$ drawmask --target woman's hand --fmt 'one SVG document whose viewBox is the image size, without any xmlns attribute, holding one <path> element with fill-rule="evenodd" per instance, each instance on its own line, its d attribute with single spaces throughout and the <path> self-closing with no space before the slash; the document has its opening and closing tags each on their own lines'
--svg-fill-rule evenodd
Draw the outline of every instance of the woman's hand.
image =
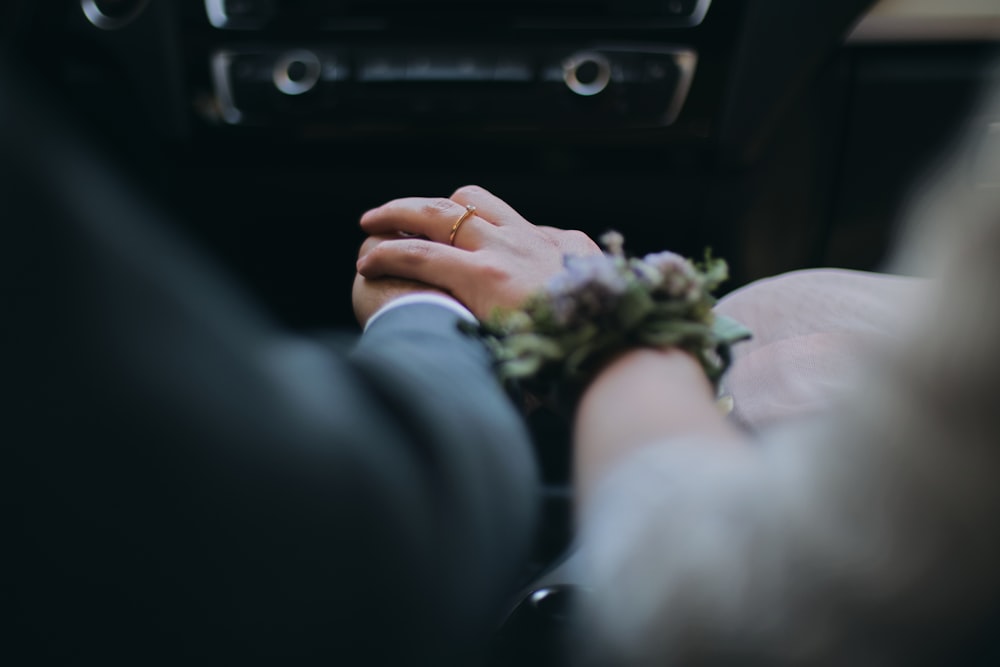
<svg viewBox="0 0 1000 667">
<path fill-rule="evenodd" d="M 357 264 L 358 273 L 368 280 L 389 277 L 413 280 L 445 290 L 463 303 L 480 319 L 487 318 L 495 308 L 516 308 L 562 269 L 564 255 L 585 255 L 601 253 L 599 248 L 584 232 L 536 226 L 527 221 L 505 202 L 480 187 L 467 186 L 459 189 L 449 198 L 407 198 L 394 200 L 363 214 L 360 225 L 372 238 L 362 247 Z M 454 225 L 468 212 L 467 205 L 476 208 L 452 234 Z"/>
</svg>

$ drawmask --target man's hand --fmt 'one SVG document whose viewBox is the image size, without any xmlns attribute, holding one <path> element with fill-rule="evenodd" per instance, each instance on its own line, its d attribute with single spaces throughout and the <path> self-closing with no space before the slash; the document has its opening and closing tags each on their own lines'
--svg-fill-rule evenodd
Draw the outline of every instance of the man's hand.
<svg viewBox="0 0 1000 667">
<path fill-rule="evenodd" d="M 441 294 L 445 292 L 429 285 L 410 280 L 397 278 L 387 278 L 368 279 L 360 274 L 356 274 L 352 292 L 352 297 L 354 313 L 359 325 L 363 328 L 373 314 L 386 304 L 399 297 L 412 293 L 425 292 Z M 365 247 L 375 242 L 370 238 L 362 247 L 361 253 L 365 253 Z"/>
<path fill-rule="evenodd" d="M 601 253 L 599 248 L 584 232 L 534 226 L 498 197 L 475 185 L 458 189 L 450 198 L 413 198 L 397 199 L 365 213 L 361 220 L 361 228 L 373 237 L 362 247 L 357 266 L 358 273 L 368 279 L 403 278 L 434 286 L 454 296 L 482 320 L 496 308 L 516 308 L 562 269 L 564 255 L 587 255 Z M 466 212 L 468 204 L 476 207 L 473 215 L 468 216 L 452 237 L 453 227 Z"/>
</svg>

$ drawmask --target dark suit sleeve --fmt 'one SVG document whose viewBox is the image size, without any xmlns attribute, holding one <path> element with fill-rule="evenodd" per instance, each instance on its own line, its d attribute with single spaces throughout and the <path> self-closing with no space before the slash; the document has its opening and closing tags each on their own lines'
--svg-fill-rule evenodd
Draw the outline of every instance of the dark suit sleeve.
<svg viewBox="0 0 1000 667">
<path fill-rule="evenodd" d="M 441 664 L 481 640 L 513 580 L 534 528 L 536 480 L 527 434 L 493 377 L 483 348 L 457 331 L 453 314 L 431 306 L 406 306 L 378 321 L 349 356 L 281 330 L 179 238 L 65 127 L 7 87 L 0 103 L 0 200 L 5 203 L 0 261 L 3 290 L 4 443 L 9 497 L 5 542 L 13 559 L 4 572 L 4 596 L 15 613 L 7 650 L 38 657 L 100 655 L 107 660 L 143 664 L 151 657 L 215 657 L 233 662 L 280 656 L 318 657 L 333 664 Z"/>
<path fill-rule="evenodd" d="M 474 611 L 477 600 L 495 598 L 497 581 L 477 580 L 476 570 L 504 573 L 510 582 L 510 565 L 521 561 L 527 545 L 525 531 L 537 511 L 538 492 L 534 458 L 530 452 L 524 424 L 493 375 L 491 358 L 481 344 L 458 330 L 458 317 L 435 305 L 408 305 L 386 313 L 366 331 L 352 357 L 384 405 L 408 434 L 407 445 L 414 449 L 421 471 L 420 478 L 431 503 L 438 550 L 446 560 L 438 566 L 458 576 L 442 577 L 435 594 L 456 600 L 448 608 Z"/>
</svg>

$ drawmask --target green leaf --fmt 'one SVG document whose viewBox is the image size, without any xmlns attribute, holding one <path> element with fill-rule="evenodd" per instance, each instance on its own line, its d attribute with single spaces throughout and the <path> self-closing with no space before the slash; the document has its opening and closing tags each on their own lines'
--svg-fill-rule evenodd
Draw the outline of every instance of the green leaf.
<svg viewBox="0 0 1000 667">
<path fill-rule="evenodd" d="M 567 377 L 577 379 L 586 375 L 585 369 L 592 355 L 603 347 L 595 342 L 586 343 L 575 349 L 569 352 L 566 358 L 565 366 L 565 370 Z"/>
<path fill-rule="evenodd" d="M 684 320 L 671 320 L 651 323 L 644 328 L 644 330 L 653 333 L 675 333 L 684 337 L 703 337 L 710 333 L 708 325 L 700 322 Z"/>
<path fill-rule="evenodd" d="M 679 301 L 657 301 L 651 315 L 657 319 L 673 319 L 685 317 L 691 309 L 691 305 L 687 303 Z"/>
<path fill-rule="evenodd" d="M 724 260 L 711 257 L 711 251 L 707 250 L 703 263 L 698 267 L 704 274 L 703 278 L 706 292 L 714 291 L 720 285 L 726 281 L 729 277 L 728 265 Z"/>
<path fill-rule="evenodd" d="M 507 361 L 503 362 L 500 367 L 500 372 L 502 380 L 513 380 L 525 378 L 535 375 L 542 366 L 542 358 L 535 356 L 531 356 Z"/>
<path fill-rule="evenodd" d="M 503 345 L 505 354 L 512 358 L 533 354 L 545 358 L 558 358 L 562 356 L 562 351 L 558 343 L 550 338 L 538 334 L 528 333 L 510 335 Z"/>
<path fill-rule="evenodd" d="M 729 317 L 716 314 L 712 328 L 712 334 L 717 341 L 730 344 L 749 339 L 752 337 L 752 333 L 749 329 L 739 322 Z"/>
<path fill-rule="evenodd" d="M 646 290 L 641 288 L 629 290 L 624 296 L 618 310 L 618 319 L 623 329 L 629 330 L 633 328 L 641 322 L 648 314 L 654 310 L 655 305 L 652 298 Z"/>
</svg>

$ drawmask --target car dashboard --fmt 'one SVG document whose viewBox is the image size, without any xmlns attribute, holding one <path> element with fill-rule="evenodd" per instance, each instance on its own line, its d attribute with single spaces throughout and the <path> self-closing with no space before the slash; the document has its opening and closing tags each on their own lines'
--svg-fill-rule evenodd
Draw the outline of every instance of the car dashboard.
<svg viewBox="0 0 1000 667">
<path fill-rule="evenodd" d="M 361 212 L 395 197 L 445 195 L 468 182 L 485 186 L 538 224 L 580 228 L 594 236 L 618 228 L 634 253 L 669 248 L 696 257 L 709 247 L 732 265 L 731 287 L 785 270 L 825 264 L 870 269 L 881 267 L 910 189 L 968 111 L 996 53 L 998 12 L 989 0 L 942 4 L 917 0 L 884 0 L 869 11 L 870 0 L 804 3 L 775 0 L 541 0 L 532 2 L 372 0 L 62 0 L 41 11 L 28 1 L 14 2 L 7 11 L 5 41 L 64 98 L 65 104 L 187 232 L 219 258 L 287 325 L 305 329 L 353 326 L 349 297 Z"/>
</svg>

